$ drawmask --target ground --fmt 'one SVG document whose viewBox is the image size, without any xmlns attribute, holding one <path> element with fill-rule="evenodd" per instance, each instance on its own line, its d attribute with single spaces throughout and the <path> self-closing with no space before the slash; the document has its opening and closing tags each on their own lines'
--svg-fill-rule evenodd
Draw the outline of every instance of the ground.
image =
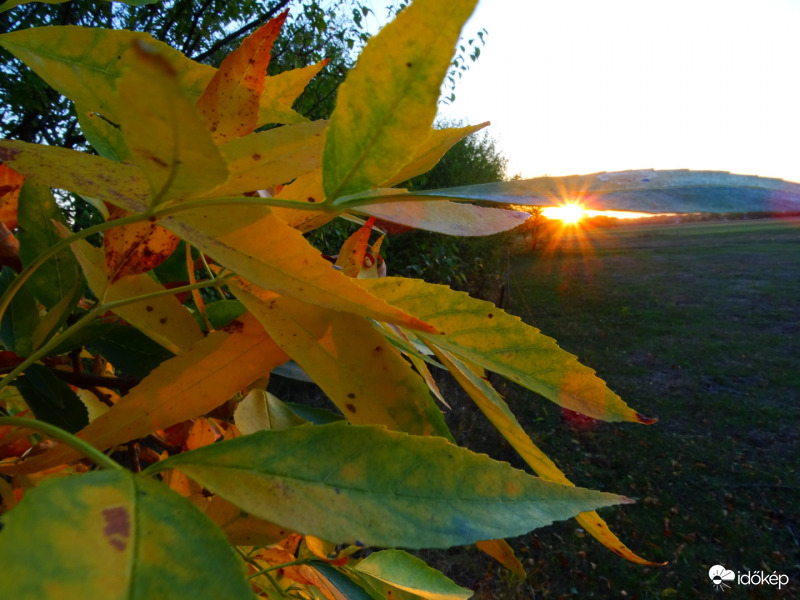
<svg viewBox="0 0 800 600">
<path fill-rule="evenodd" d="M 800 220 L 781 220 L 572 230 L 545 253 L 523 255 L 512 260 L 510 310 L 552 337 L 596 372 L 637 411 L 660 419 L 655 425 L 589 423 L 563 414 L 559 407 L 519 388 L 500 385 L 512 409 L 535 440 L 577 484 L 623 494 L 636 499 L 638 504 L 600 512 L 633 551 L 653 561 L 669 561 L 665 567 L 642 567 L 620 560 L 584 533 L 574 521 L 560 523 L 511 541 L 530 574 L 519 583 L 476 551 L 455 550 L 426 556 L 460 583 L 474 588 L 479 598 L 800 598 L 800 327 Z M 512 450 L 482 422 L 481 415 L 461 399 L 448 419 L 458 437 L 475 449 L 522 467 Z M 792 582 L 785 587 L 734 585 L 723 593 L 713 589 L 707 570 L 717 563 L 735 571 L 787 574 Z"/>
</svg>

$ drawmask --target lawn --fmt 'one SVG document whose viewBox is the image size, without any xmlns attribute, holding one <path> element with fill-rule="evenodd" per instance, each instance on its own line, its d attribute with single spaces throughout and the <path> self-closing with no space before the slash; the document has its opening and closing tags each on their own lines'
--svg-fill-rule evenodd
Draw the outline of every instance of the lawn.
<svg viewBox="0 0 800 600">
<path fill-rule="evenodd" d="M 521 389 L 500 385 L 512 409 L 532 436 L 576 484 L 621 493 L 637 500 L 637 504 L 600 512 L 630 549 L 653 561 L 669 561 L 664 567 L 644 567 L 624 562 L 583 532 L 574 521 L 559 523 L 511 541 L 529 574 L 522 583 L 478 555 L 455 550 L 435 559 L 459 584 L 472 586 L 478 598 L 799 598 L 800 594 L 800 459 L 800 220 L 711 223 L 570 230 L 545 252 L 516 257 L 511 261 L 510 311 L 542 330 L 592 368 L 637 411 L 660 419 L 655 425 L 589 423 L 566 418 L 559 407 Z M 473 448 L 523 467 L 503 440 L 479 424 L 481 416 L 461 402 L 450 417 L 451 425 Z M 713 589 L 707 570 L 716 563 L 740 573 L 786 574 L 791 581 L 779 591 L 774 585 L 748 586 L 735 583 L 723 593 Z"/>
</svg>

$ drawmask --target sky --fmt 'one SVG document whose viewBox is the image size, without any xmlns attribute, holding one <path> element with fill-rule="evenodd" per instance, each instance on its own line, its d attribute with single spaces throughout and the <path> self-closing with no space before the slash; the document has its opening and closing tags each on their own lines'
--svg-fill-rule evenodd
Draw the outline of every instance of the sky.
<svg viewBox="0 0 800 600">
<path fill-rule="evenodd" d="M 457 84 L 454 104 L 440 107 L 440 116 L 475 123 L 491 120 L 489 131 L 509 160 L 508 174 L 526 177 L 579 174 L 643 168 L 717 170 L 800 181 L 800 10 L 800 0 L 719 1 L 715 0 L 482 0 L 463 33 L 468 38 L 484 27 L 489 32 L 480 57 Z"/>
</svg>

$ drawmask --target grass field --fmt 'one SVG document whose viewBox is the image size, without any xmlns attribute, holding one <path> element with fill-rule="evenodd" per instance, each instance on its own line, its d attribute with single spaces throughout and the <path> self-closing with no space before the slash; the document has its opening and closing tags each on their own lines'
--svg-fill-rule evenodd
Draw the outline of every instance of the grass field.
<svg viewBox="0 0 800 600">
<path fill-rule="evenodd" d="M 435 561 L 460 583 L 473 586 L 479 598 L 800 598 L 800 234 L 800 220 L 622 227 L 615 229 L 573 230 L 545 252 L 512 258 L 510 311 L 544 331 L 596 372 L 637 411 L 660 419 L 655 425 L 575 423 L 565 418 L 559 407 L 518 388 L 500 387 L 522 424 L 576 484 L 624 494 L 638 501 L 635 505 L 600 511 L 627 546 L 649 560 L 669 562 L 664 567 L 643 567 L 621 560 L 579 529 L 574 521 L 559 523 L 511 541 L 529 573 L 525 582 L 516 582 L 488 560 L 455 550 Z M 521 467 L 521 463 L 499 437 L 477 424 L 480 416 L 464 408 L 451 418 L 473 448 Z M 792 581 L 785 587 L 736 585 L 722 593 L 713 589 L 707 570 L 717 563 L 735 571 L 787 574 Z"/>
</svg>

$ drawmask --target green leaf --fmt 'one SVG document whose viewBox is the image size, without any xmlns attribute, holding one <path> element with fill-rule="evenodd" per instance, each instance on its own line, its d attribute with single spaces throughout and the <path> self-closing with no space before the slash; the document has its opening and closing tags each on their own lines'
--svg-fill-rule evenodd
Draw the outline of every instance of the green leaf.
<svg viewBox="0 0 800 600">
<path fill-rule="evenodd" d="M 4 4 L 0 5 L 0 13 L 5 12 L 17 6 L 29 3 L 34 1 L 39 2 L 50 4 L 59 4 L 70 0 L 7 0 Z"/>
<path fill-rule="evenodd" d="M 399 589 L 416 597 L 432 600 L 465 600 L 474 595 L 472 591 L 459 586 L 440 572 L 430 567 L 423 561 L 403 551 L 397 550 L 384 550 L 370 555 L 355 566 L 354 571 L 365 577 L 384 597 L 396 597 L 396 594 L 389 595 L 386 591 Z"/>
<path fill-rule="evenodd" d="M 33 412 L 37 419 L 57 426 L 71 433 L 75 433 L 88 424 L 88 413 L 86 407 L 68 384 L 61 380 L 43 365 L 35 364 L 27 368 L 24 374 L 15 380 L 12 385 L 16 386 L 26 403 Z"/>
<path fill-rule="evenodd" d="M 0 44 L 32 69 L 49 85 L 85 109 L 99 114 L 115 123 L 119 123 L 117 85 L 123 71 L 122 57 L 135 40 L 141 40 L 152 46 L 169 59 L 178 73 L 183 88 L 192 100 L 199 96 L 215 71 L 212 67 L 194 62 L 167 44 L 157 41 L 150 34 L 121 30 L 67 26 L 52 26 L 18 30 L 0 36 Z"/>
<path fill-rule="evenodd" d="M 417 332 L 418 336 L 439 347 L 445 349 L 482 367 L 500 374 L 562 406 L 600 420 L 617 421 L 652 422 L 627 406 L 618 395 L 607 388 L 604 381 L 597 377 L 593 370 L 579 363 L 575 356 L 561 349 L 553 339 L 489 303 L 475 299 L 462 292 L 456 292 L 445 286 L 429 284 L 420 280 L 397 278 L 382 278 L 369 280 L 358 280 L 359 284 L 388 303 L 421 317 L 445 334 L 437 336 Z"/>
<path fill-rule="evenodd" d="M 36 302 L 30 290 L 29 285 L 23 285 L 11 301 L 8 308 L 2 318 L 2 324 L 0 324 L 0 342 L 5 349 L 13 352 L 20 356 L 27 357 L 33 352 L 33 335 L 40 322 L 40 318 Z M 4 291 L 9 287 L 16 276 L 11 268 L 4 266 L 0 275 L 0 290 Z"/>
<path fill-rule="evenodd" d="M 99 115 L 76 104 L 75 109 L 81 131 L 93 148 L 97 151 L 99 155 L 110 160 L 121 162 L 126 160 L 130 154 L 119 127 L 112 124 Z"/>
<path fill-rule="evenodd" d="M 338 91 L 337 106 L 331 118 L 323 159 L 325 197 L 330 200 L 374 187 L 391 178 L 415 157 L 417 150 L 427 138 L 436 113 L 441 83 L 447 72 L 462 26 L 474 9 L 477 0 L 455 0 L 445 3 L 438 0 L 417 0 L 402 12 L 376 36 L 370 42 Z"/>
<path fill-rule="evenodd" d="M 53 307 L 43 316 L 34 333 L 33 338 L 33 350 L 38 349 L 58 331 L 81 300 L 84 289 L 84 282 L 80 279 L 76 279 L 75 284 L 71 290 Z"/>
<path fill-rule="evenodd" d="M 221 300 L 206 304 L 206 315 L 209 321 L 215 329 L 223 328 L 246 311 L 244 305 L 240 302 L 236 300 Z"/>
<path fill-rule="evenodd" d="M 514 536 L 597 507 L 629 502 L 625 497 L 546 482 L 509 466 L 452 444 L 442 438 L 413 436 L 376 427 L 335 424 L 319 426 L 303 426 L 280 431 L 263 431 L 174 456 L 158 463 L 151 470 L 177 468 L 204 486 L 253 515 L 303 533 L 312 534 L 330 542 L 414 548 L 462 545 L 485 539 Z"/>
<path fill-rule="evenodd" d="M 126 375 L 136 378 L 143 378 L 163 362 L 176 355 L 152 340 L 136 328 L 117 323 L 107 324 L 97 323 L 104 331 L 102 337 L 86 343 L 86 347 L 91 352 L 100 354 L 112 363 L 115 369 Z"/>
<path fill-rule="evenodd" d="M 190 502 L 161 484 L 121 470 L 109 470 L 50 480 L 27 492 L 17 507 L 3 515 L 0 536 L 0 560 L 4 566 L 0 574 L 0 587 L 7 598 L 58 598 L 66 600 L 93 598 L 112 600 L 150 600 L 158 598 L 174 598 L 251 600 L 253 596 L 240 563 L 221 531 Z"/>
<path fill-rule="evenodd" d="M 761 211 L 779 212 L 800 210 L 800 184 L 777 179 L 732 174 L 724 172 L 677 170 L 641 170 L 560 177 L 548 177 L 447 188 L 409 194 L 407 199 L 429 199 L 433 197 L 464 200 L 478 200 L 525 205 L 552 206 L 579 201 L 585 208 L 658 213 L 662 212 L 681 213 L 704 212 L 715 213 Z"/>
<path fill-rule="evenodd" d="M 23 186 L 19 199 L 18 220 L 21 231 L 18 235 L 22 262 L 24 267 L 38 258 L 46 250 L 62 239 L 53 225 L 53 220 L 66 226 L 66 222 L 62 213 L 49 189 L 26 182 Z M 30 278 L 26 284 L 37 299 L 49 309 L 55 306 L 73 290 L 80 276 L 79 267 L 72 253 L 65 249 L 42 265 Z"/>
<path fill-rule="evenodd" d="M 357 583 L 340 570 L 327 563 L 320 561 L 312 561 L 309 566 L 316 570 L 318 575 L 322 577 L 326 587 L 333 588 L 339 593 L 333 597 L 349 600 L 383 600 L 387 596 L 377 596 Z"/>
</svg>

